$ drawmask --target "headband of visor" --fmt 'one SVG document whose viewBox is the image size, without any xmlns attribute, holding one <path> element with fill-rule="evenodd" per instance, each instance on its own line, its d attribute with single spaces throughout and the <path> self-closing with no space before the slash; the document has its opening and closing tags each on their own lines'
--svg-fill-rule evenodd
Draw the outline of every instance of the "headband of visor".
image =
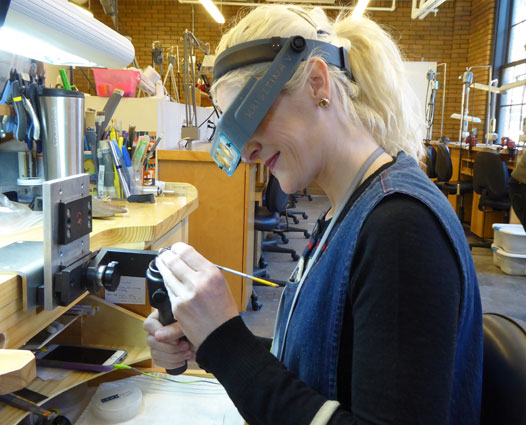
<svg viewBox="0 0 526 425">
<path fill-rule="evenodd" d="M 252 41 L 240 44 L 226 50 L 219 55 L 215 61 L 213 77 L 215 82 L 228 72 L 232 70 L 256 63 L 271 62 L 270 66 L 261 79 L 250 77 L 232 103 L 222 115 L 217 124 L 210 155 L 222 170 L 231 176 L 240 162 L 242 150 L 259 125 L 287 82 L 294 74 L 301 62 L 307 59 L 314 52 L 325 60 L 329 64 L 336 66 L 345 71 L 351 79 L 351 74 L 349 64 L 348 53 L 344 48 L 335 46 L 329 43 L 304 38 L 300 36 L 295 36 L 288 38 L 281 38 L 277 37 Z"/>
</svg>

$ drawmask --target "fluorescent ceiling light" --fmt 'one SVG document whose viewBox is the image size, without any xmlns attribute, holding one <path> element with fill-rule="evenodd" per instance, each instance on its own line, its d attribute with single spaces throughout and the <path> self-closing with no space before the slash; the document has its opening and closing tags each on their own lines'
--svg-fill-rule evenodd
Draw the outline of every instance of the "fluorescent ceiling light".
<svg viewBox="0 0 526 425">
<path fill-rule="evenodd" d="M 2 0 L 0 7 L 0 49 L 48 63 L 60 65 L 95 66 L 114 68 L 122 68 L 128 66 L 133 60 L 135 52 L 133 46 L 129 40 L 94 18 L 78 10 L 76 6 L 64 0 Z"/>
<path fill-rule="evenodd" d="M 226 21 L 225 20 L 223 16 L 217 7 L 212 1 L 213 0 L 200 0 L 201 3 L 216 22 L 222 24 Z"/>
<path fill-rule="evenodd" d="M 353 19 L 357 19 L 362 17 L 365 10 L 370 0 L 359 0 L 357 4 L 354 8 L 351 16 Z"/>
<path fill-rule="evenodd" d="M 334 4 L 336 0 L 293 0 L 295 1 L 287 0 L 267 0 L 268 2 L 287 3 L 294 3 L 294 4 L 298 3 L 319 4 Z M 236 1 L 246 1 L 244 0 L 233 0 Z"/>
<path fill-rule="evenodd" d="M 0 30 L 0 49 L 16 55 L 20 55 L 40 61 L 56 65 L 87 66 L 92 67 L 98 64 L 87 60 L 83 58 L 56 47 L 52 44 L 46 42 L 46 41 L 33 38 L 25 33 L 9 27 L 2 27 Z M 5 40 L 10 40 L 10 42 L 5 42 Z"/>
</svg>

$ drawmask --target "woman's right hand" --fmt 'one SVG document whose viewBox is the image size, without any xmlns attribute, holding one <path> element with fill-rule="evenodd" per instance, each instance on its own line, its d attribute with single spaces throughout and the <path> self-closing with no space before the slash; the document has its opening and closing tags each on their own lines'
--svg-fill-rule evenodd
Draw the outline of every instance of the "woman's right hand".
<svg viewBox="0 0 526 425">
<path fill-rule="evenodd" d="M 185 339 L 181 339 L 184 334 L 178 322 L 163 326 L 159 320 L 158 311 L 156 310 L 147 317 L 143 325 L 144 330 L 148 333 L 147 339 L 147 343 L 151 351 L 152 358 L 157 366 L 162 367 L 169 370 L 178 368 L 184 365 L 185 361 L 191 360 L 195 360 L 195 349 L 191 343 Z"/>
</svg>

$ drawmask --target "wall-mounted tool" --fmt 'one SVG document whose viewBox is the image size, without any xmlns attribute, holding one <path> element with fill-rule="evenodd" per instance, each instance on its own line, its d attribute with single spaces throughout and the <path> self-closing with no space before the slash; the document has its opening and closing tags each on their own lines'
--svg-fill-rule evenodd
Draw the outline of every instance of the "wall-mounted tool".
<svg viewBox="0 0 526 425">
<path fill-rule="evenodd" d="M 184 97 L 185 109 L 185 123 L 181 130 L 181 138 L 189 137 L 192 140 L 199 140 L 199 130 L 197 122 L 196 89 L 195 86 L 197 80 L 195 69 L 196 68 L 195 59 L 196 50 L 200 50 L 207 56 L 210 51 L 210 45 L 199 40 L 192 32 L 185 30 L 183 37 L 184 45 L 183 70 Z"/>
<path fill-rule="evenodd" d="M 426 126 L 426 134 L 425 141 L 432 141 L 432 133 L 434 117 L 436 93 L 439 88 L 439 84 L 437 80 L 437 73 L 431 69 L 427 73 L 428 87 L 427 85 L 426 106 L 425 114 Z"/>
<path fill-rule="evenodd" d="M 177 72 L 179 77 L 179 60 L 178 47 L 176 47 L 176 53 L 174 53 L 174 46 L 171 46 L 167 58 L 168 66 L 165 77 L 163 81 L 163 85 L 166 89 L 166 84 L 169 76 L 170 78 L 171 87 L 172 93 L 170 94 L 172 101 L 179 102 L 178 82 L 176 78 L 174 73 L 174 69 L 177 68 Z"/>
<path fill-rule="evenodd" d="M 162 81 L 163 79 L 163 75 L 162 66 L 164 62 L 164 58 L 163 49 L 160 41 L 154 41 L 152 44 L 152 66 L 155 70 L 155 66 L 158 65 L 160 75 Z"/>
<path fill-rule="evenodd" d="M 473 74 L 470 69 L 466 68 L 466 71 L 460 76 L 458 77 L 462 79 L 463 88 L 462 90 L 461 113 L 460 125 L 459 136 L 459 142 L 462 143 L 463 139 L 469 135 L 468 129 L 469 105 L 469 96 L 470 86 L 473 81 Z"/>
</svg>

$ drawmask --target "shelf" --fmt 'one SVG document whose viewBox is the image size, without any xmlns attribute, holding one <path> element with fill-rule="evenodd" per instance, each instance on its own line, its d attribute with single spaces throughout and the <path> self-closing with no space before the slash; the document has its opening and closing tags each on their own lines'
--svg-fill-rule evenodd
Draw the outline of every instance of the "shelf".
<svg viewBox="0 0 526 425">
<path fill-rule="evenodd" d="M 51 323 L 63 326 L 53 332 L 49 332 L 48 328 L 44 329 L 28 341 L 21 349 L 30 350 L 37 350 L 49 344 L 51 340 L 55 339 L 59 335 L 64 331 L 72 324 L 82 316 L 78 315 L 64 314 Z"/>
<path fill-rule="evenodd" d="M 144 317 L 107 302 L 91 295 L 83 299 L 79 304 L 92 305 L 100 308 L 95 316 L 83 316 L 76 322 L 82 322 L 80 332 L 78 336 L 82 345 L 99 346 L 123 349 L 128 353 L 123 363 L 128 365 L 137 363 L 151 358 L 149 348 L 146 344 L 146 334 L 142 327 Z M 99 373 L 75 371 L 70 371 L 65 378 L 59 381 L 43 381 L 37 378 L 29 384 L 27 388 L 40 393 L 50 398 L 54 397 L 73 387 L 101 376 L 107 373 Z M 0 408 L 0 424 L 5 425 L 16 424 L 26 416 L 26 412 L 2 404 Z M 37 404 L 42 405 L 47 399 Z"/>
</svg>

